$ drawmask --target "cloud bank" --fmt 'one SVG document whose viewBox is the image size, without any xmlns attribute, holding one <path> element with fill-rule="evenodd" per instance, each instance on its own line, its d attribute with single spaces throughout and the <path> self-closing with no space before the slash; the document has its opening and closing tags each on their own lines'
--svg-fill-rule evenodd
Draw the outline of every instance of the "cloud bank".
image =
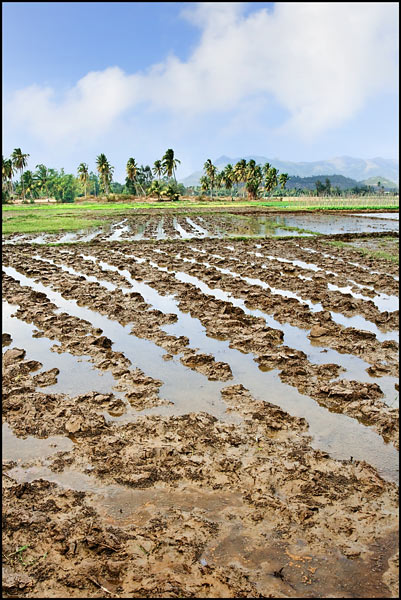
<svg viewBox="0 0 401 600">
<path fill-rule="evenodd" d="M 10 128 L 24 130 L 46 145 L 59 143 L 80 144 L 89 138 L 94 139 L 121 124 L 128 115 L 141 113 L 146 120 L 156 112 L 189 125 L 201 117 L 231 113 L 236 123 L 248 123 L 247 113 L 251 105 L 266 106 L 272 100 L 283 109 L 286 119 L 277 125 L 277 131 L 290 132 L 305 140 L 315 138 L 332 128 L 339 126 L 356 114 L 373 95 L 384 91 L 393 92 L 398 89 L 398 3 L 375 2 L 357 3 L 290 3 L 282 2 L 275 4 L 272 10 L 260 9 L 245 15 L 245 3 L 225 3 L 203 2 L 183 11 L 182 17 L 201 30 L 200 42 L 188 59 L 183 61 L 172 55 L 159 64 L 151 65 L 146 71 L 127 74 L 117 66 L 87 74 L 71 88 L 60 94 L 50 87 L 32 86 L 16 91 L 5 103 L 4 116 Z"/>
</svg>

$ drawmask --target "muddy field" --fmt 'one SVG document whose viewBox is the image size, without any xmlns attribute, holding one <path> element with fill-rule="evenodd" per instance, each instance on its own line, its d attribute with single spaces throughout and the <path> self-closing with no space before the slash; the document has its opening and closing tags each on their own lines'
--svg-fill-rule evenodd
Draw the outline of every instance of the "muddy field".
<svg viewBox="0 0 401 600">
<path fill-rule="evenodd" d="M 327 237 L 231 240 L 198 236 L 188 240 L 124 240 L 124 236 L 53 246 L 26 243 L 3 244 L 3 593 L 5 597 L 398 597 L 398 264 L 359 252 L 360 248 L 394 250 L 395 239 L 377 234 L 369 236 L 346 234 L 340 247 Z"/>
<path fill-rule="evenodd" d="M 54 242 L 65 243 L 75 242 L 134 241 L 150 239 L 160 240 L 175 239 L 245 237 L 286 236 L 310 236 L 316 234 L 341 234 L 367 232 L 372 233 L 399 232 L 398 212 L 355 213 L 345 214 L 341 211 L 335 211 L 320 213 L 310 213 L 301 211 L 297 213 L 270 212 L 266 214 L 262 207 L 233 208 L 229 210 L 225 208 L 203 209 L 168 209 L 164 213 L 153 209 L 139 209 L 117 216 L 98 219 L 99 227 L 67 233 L 29 234 L 13 234 L 6 237 L 5 242 L 10 243 L 28 242 L 33 243 L 50 243 Z M 87 218 L 92 218 L 97 215 L 86 213 Z"/>
</svg>

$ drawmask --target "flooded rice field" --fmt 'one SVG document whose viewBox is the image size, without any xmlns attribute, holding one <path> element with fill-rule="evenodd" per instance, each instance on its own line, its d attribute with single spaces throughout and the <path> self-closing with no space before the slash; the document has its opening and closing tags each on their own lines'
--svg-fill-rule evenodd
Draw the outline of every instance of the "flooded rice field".
<svg viewBox="0 0 401 600">
<path fill-rule="evenodd" d="M 310 236 L 318 233 L 325 234 L 357 233 L 364 232 L 399 232 L 399 216 L 397 212 L 360 213 L 350 214 L 306 213 L 270 214 L 225 212 L 197 214 L 193 212 L 174 214 L 154 214 L 141 210 L 140 214 L 115 219 L 96 229 L 88 231 L 84 230 L 70 233 L 52 234 L 14 234 L 2 240 L 7 243 L 27 242 L 36 243 L 46 243 L 57 242 L 64 243 L 98 241 L 126 241 L 152 239 L 160 240 L 173 239 L 245 237 L 286 236 Z"/>
<path fill-rule="evenodd" d="M 3 247 L 3 589 L 4 597 L 256 597 L 398 597 L 398 381 L 399 319 L 398 265 L 369 251 L 395 252 L 398 221 L 374 216 L 333 217 L 333 227 L 347 234 L 340 245 L 328 236 L 300 235 L 285 239 L 268 238 L 284 226 L 313 230 L 315 215 L 237 218 L 193 214 L 189 217 L 155 216 L 136 221 L 130 216 L 98 232 L 10 239 Z M 45 245 L 56 238 L 66 245 Z M 320 215 L 319 228 L 330 223 Z"/>
</svg>

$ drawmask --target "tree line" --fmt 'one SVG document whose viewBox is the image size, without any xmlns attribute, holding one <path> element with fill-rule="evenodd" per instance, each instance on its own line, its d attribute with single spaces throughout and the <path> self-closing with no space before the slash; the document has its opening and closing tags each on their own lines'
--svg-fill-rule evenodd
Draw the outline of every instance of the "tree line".
<svg viewBox="0 0 401 600">
<path fill-rule="evenodd" d="M 153 167 L 138 165 L 135 159 L 131 157 L 127 160 L 125 185 L 113 181 L 114 168 L 103 152 L 96 157 L 96 173 L 89 171 L 88 165 L 82 161 L 77 168 L 77 176 L 47 167 L 43 164 L 36 165 L 35 171 L 26 170 L 29 154 L 22 152 L 20 148 L 15 148 L 10 158 L 2 159 L 2 195 L 4 203 L 16 196 L 24 202 L 42 197 L 53 198 L 62 202 L 70 202 L 79 196 L 94 196 L 116 194 L 143 196 L 156 195 L 159 199 L 163 198 L 177 200 L 181 194 L 185 194 L 185 186 L 176 182 L 176 170 L 180 161 L 175 157 L 173 149 L 167 149 L 162 158 L 155 161 Z M 18 172 L 20 176 L 18 180 L 14 181 L 14 176 Z"/>
<path fill-rule="evenodd" d="M 254 200 L 258 198 L 262 192 L 269 195 L 279 184 L 284 189 L 289 177 L 287 173 L 278 174 L 278 170 L 272 166 L 267 162 L 262 166 L 258 164 L 252 158 L 248 162 L 244 159 L 239 160 L 235 165 L 227 164 L 223 170 L 219 171 L 210 158 L 204 164 L 204 174 L 200 179 L 201 191 L 210 193 L 210 197 L 212 200 L 214 190 L 224 188 L 230 192 L 233 201 L 234 192 L 237 197 L 241 187 L 243 198 L 246 193 L 250 200 Z"/>
<path fill-rule="evenodd" d="M 113 181 L 114 168 L 103 152 L 96 157 L 96 172 L 90 171 L 88 165 L 82 161 L 77 168 L 77 175 L 47 167 L 43 164 L 36 165 L 35 170 L 27 170 L 29 154 L 23 153 L 20 148 L 16 148 L 8 159 L 2 159 L 2 195 L 3 203 L 16 197 L 21 198 L 23 202 L 32 201 L 38 198 L 53 198 L 60 202 L 72 202 L 78 197 L 89 198 L 103 196 L 115 199 L 119 196 L 140 196 L 145 197 L 156 196 L 158 200 L 178 200 L 181 195 L 200 195 L 209 194 L 211 200 L 216 196 L 223 197 L 256 199 L 261 196 L 340 195 L 346 192 L 361 195 L 374 191 L 370 186 L 356 186 L 344 191 L 337 186 L 333 187 L 328 177 L 323 184 L 320 180 L 308 183 L 305 190 L 298 187 L 286 190 L 286 185 L 291 177 L 286 173 L 279 174 L 278 170 L 267 162 L 263 165 L 257 164 L 252 158 L 248 162 L 243 158 L 234 165 L 228 163 L 221 171 L 208 158 L 204 164 L 203 173 L 198 186 L 186 187 L 176 181 L 176 170 L 181 161 L 176 158 L 173 149 L 167 149 L 162 158 L 155 161 L 153 167 L 138 165 L 134 157 L 127 159 L 125 185 Z M 14 181 L 15 173 L 19 173 L 19 179 Z M 317 189 L 311 191 L 311 185 Z"/>
</svg>

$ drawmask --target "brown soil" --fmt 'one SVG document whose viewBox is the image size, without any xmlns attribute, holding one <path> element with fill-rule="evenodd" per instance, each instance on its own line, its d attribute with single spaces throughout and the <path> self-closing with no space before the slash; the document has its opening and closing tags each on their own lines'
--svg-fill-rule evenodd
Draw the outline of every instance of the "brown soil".
<svg viewBox="0 0 401 600">
<path fill-rule="evenodd" d="M 210 287 L 228 292 L 247 306 L 306 331 L 312 343 L 365 359 L 372 377 L 398 374 L 398 343 L 378 340 L 374 334 L 334 323 L 329 311 L 362 316 L 384 333 L 398 328 L 398 311 L 383 314 L 373 303 L 328 290 L 328 281 L 340 287 L 352 281 L 390 295 L 398 294 L 395 265 L 376 259 L 373 266 L 381 275 L 370 274 L 371 259 L 316 239 L 247 241 L 207 240 L 186 242 L 110 243 L 57 247 L 3 246 L 3 263 L 52 290 L 125 326 L 136 336 L 159 346 L 167 361 L 179 356 L 182 366 L 221 384 L 221 398 L 227 409 L 227 420 L 192 410 L 180 415 L 168 415 L 169 400 L 161 396 L 162 380 L 151 377 L 120 352 L 113 350 L 114 341 L 88 321 L 58 309 L 46 294 L 20 284 L 15 275 L 3 273 L 3 299 L 16 306 L 15 316 L 36 328 L 35 337 L 46 337 L 57 343 L 52 350 L 89 357 L 95 368 L 111 372 L 116 382 L 115 393 L 88 392 L 72 396 L 45 390 L 56 382 L 60 371 L 54 366 L 38 372 L 43 365 L 29 356 L 29 347 L 16 348 L 12 331 L 3 333 L 3 420 L 14 435 L 26 440 L 62 436 L 74 442 L 71 449 L 36 457 L 3 461 L 3 596 L 8 597 L 261 597 L 398 597 L 398 486 L 382 478 L 371 465 L 354 459 L 334 460 L 325 451 L 314 449 L 306 419 L 292 416 L 271 402 L 255 398 L 242 384 L 234 383 L 231 365 L 190 345 L 188 336 L 168 334 L 162 328 L 177 321 L 177 315 L 156 309 L 131 287 L 125 272 L 167 297 L 173 293 L 181 311 L 199 319 L 208 337 L 228 341 L 231 347 L 253 355 L 262 369 L 277 369 L 281 380 L 329 409 L 356 419 L 398 447 L 398 410 L 385 404 L 379 384 L 345 379 L 340 364 L 313 364 L 304 352 L 284 345 L 280 327 L 269 327 L 263 317 L 249 315 L 230 301 L 208 295 L 191 283 L 177 280 L 175 271 L 191 275 Z M 254 278 L 323 305 L 317 313 L 295 298 L 288 299 L 245 281 L 242 277 Z M 292 264 L 268 260 L 267 255 L 317 264 L 321 271 L 308 271 Z M 118 421 L 130 408 L 133 419 Z M 98 263 L 102 261 L 119 270 L 107 270 Z M 243 276 L 220 272 L 218 266 Z M 102 281 L 116 286 L 107 290 Z"/>
</svg>

